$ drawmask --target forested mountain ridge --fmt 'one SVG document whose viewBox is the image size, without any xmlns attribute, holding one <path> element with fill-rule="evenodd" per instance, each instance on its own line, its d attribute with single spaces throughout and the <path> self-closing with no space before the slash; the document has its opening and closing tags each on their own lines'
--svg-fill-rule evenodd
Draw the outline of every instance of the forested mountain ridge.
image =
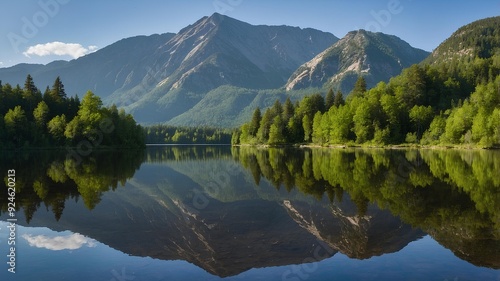
<svg viewBox="0 0 500 281">
<path fill-rule="evenodd" d="M 288 101 L 283 105 L 279 102 L 262 114 L 256 110 L 251 121 L 243 125 L 240 132 L 234 134 L 233 143 L 265 143 L 270 144 L 311 142 L 319 144 L 361 144 L 378 145 L 408 143 L 417 143 L 425 145 L 452 145 L 488 147 L 500 147 L 500 42 L 499 38 L 500 16 L 475 22 L 463 27 L 436 49 L 427 62 L 420 65 L 412 65 L 387 83 L 381 82 L 368 91 L 364 76 L 359 77 L 352 91 L 344 102 L 341 95 L 334 95 L 331 90 L 325 99 L 319 95 L 308 96 L 296 105 Z M 456 51 L 442 51 L 457 45 L 463 47 L 474 45 L 470 55 L 457 57 Z M 469 36 L 460 36 L 466 31 Z"/>
<path fill-rule="evenodd" d="M 422 64 L 443 64 L 450 65 L 458 61 L 469 62 L 476 58 L 487 59 L 499 54 L 500 50 L 500 32 L 498 27 L 500 24 L 500 17 L 493 17 L 476 21 L 460 28 L 434 50 L 431 55 L 424 60 Z"/>
<path fill-rule="evenodd" d="M 429 53 L 425 51 L 412 47 L 406 42 L 395 36 L 379 33 L 375 33 L 363 30 L 349 32 L 346 36 L 317 56 L 297 69 L 292 75 L 285 86 L 287 90 L 297 89 L 309 87 L 328 88 L 340 89 L 343 93 L 348 93 L 352 90 L 356 80 L 359 75 L 363 75 L 369 87 L 372 87 L 381 81 L 388 82 L 390 78 L 400 73 L 402 69 L 408 67 L 413 64 L 421 62 Z"/>
</svg>

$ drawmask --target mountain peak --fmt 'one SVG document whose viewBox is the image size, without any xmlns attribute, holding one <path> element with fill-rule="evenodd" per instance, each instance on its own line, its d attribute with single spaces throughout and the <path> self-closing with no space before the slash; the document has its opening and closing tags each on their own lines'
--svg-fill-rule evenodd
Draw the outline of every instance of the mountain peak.
<svg viewBox="0 0 500 281">
<path fill-rule="evenodd" d="M 208 18 L 213 21 L 220 22 L 218 21 L 224 20 L 230 18 L 230 17 L 223 15 L 219 13 L 216 12 L 214 13 L 210 16 Z"/>
<path fill-rule="evenodd" d="M 400 73 L 403 68 L 422 61 L 429 53 L 412 47 L 406 42 L 395 36 L 382 33 L 376 33 L 360 29 L 346 34 L 346 36 L 310 61 L 301 66 L 290 78 L 285 87 L 288 90 L 305 88 L 310 87 L 319 87 L 341 89 L 345 94 L 351 91 L 358 76 L 363 75 L 370 87 L 381 81 L 388 81 L 391 77 Z"/>
</svg>

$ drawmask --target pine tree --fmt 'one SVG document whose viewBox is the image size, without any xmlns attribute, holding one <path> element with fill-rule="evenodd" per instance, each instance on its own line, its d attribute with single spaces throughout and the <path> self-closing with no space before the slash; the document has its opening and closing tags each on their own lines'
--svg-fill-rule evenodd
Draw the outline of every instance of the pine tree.
<svg viewBox="0 0 500 281">
<path fill-rule="evenodd" d="M 29 74 L 28 74 L 25 81 L 24 88 L 24 94 L 28 96 L 35 96 L 38 91 L 38 90 L 34 83 L 32 76 Z"/>
<path fill-rule="evenodd" d="M 295 110 L 294 106 L 289 97 L 287 97 L 283 107 L 283 121 L 287 124 L 294 114 L 295 112 Z"/>
<path fill-rule="evenodd" d="M 35 85 L 32 77 L 29 73 L 25 81 L 24 88 L 22 94 L 22 96 L 25 101 L 26 108 L 29 112 L 33 112 L 32 111 L 35 106 L 41 99 L 41 95 L 39 91 Z"/>
<path fill-rule="evenodd" d="M 367 91 L 367 87 L 365 78 L 363 76 L 359 76 L 357 80 L 351 93 L 351 94 L 353 97 L 357 96 L 361 96 Z"/>
<path fill-rule="evenodd" d="M 334 103 L 336 96 L 334 96 L 334 93 L 332 88 L 331 87 L 327 93 L 325 100 L 326 111 L 328 111 L 334 104 Z"/>
<path fill-rule="evenodd" d="M 66 95 L 65 91 L 64 86 L 59 76 L 58 76 L 54 82 L 54 83 L 50 92 L 51 97 L 57 102 L 60 103 L 64 100 L 66 99 Z"/>
<path fill-rule="evenodd" d="M 267 110 L 266 110 L 261 120 L 257 135 L 258 139 L 261 143 L 267 143 L 267 142 L 269 138 L 269 131 L 274 117 L 273 117 L 270 109 L 269 109 Z"/>
<path fill-rule="evenodd" d="M 252 119 L 249 125 L 248 132 L 250 136 L 255 137 L 257 134 L 260 124 L 262 118 L 260 108 L 257 107 L 254 112 L 252 118 Z"/>
<path fill-rule="evenodd" d="M 334 98 L 333 105 L 333 106 L 338 107 L 345 104 L 345 103 L 342 92 L 339 90 L 338 90 Z"/>
<path fill-rule="evenodd" d="M 277 99 L 271 108 L 273 117 L 274 119 L 274 117 L 279 115 L 280 117 L 283 113 L 283 107 L 280 101 Z"/>
</svg>

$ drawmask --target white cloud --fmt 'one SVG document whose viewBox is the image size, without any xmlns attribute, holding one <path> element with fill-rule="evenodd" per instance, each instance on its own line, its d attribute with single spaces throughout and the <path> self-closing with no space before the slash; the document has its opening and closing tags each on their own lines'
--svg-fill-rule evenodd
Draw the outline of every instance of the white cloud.
<svg viewBox="0 0 500 281">
<path fill-rule="evenodd" d="M 62 236 L 48 237 L 44 235 L 40 235 L 34 236 L 27 234 L 22 235 L 23 238 L 26 239 L 30 246 L 39 248 L 43 248 L 56 251 L 65 250 L 75 250 L 80 248 L 86 245 L 88 247 L 95 247 L 95 240 L 86 237 L 80 234 L 76 233 L 68 236 Z"/>
<path fill-rule="evenodd" d="M 1 67 L 4 63 L 0 61 L 0 65 Z"/>
<path fill-rule="evenodd" d="M 55 41 L 57 42 L 52 42 L 44 44 L 38 44 L 30 47 L 22 54 L 29 58 L 31 55 L 42 56 L 55 55 L 59 56 L 63 56 L 67 55 L 72 57 L 76 59 L 77 58 L 97 50 L 97 46 L 93 45 L 85 47 L 80 44 L 74 43 L 65 43 Z"/>
</svg>

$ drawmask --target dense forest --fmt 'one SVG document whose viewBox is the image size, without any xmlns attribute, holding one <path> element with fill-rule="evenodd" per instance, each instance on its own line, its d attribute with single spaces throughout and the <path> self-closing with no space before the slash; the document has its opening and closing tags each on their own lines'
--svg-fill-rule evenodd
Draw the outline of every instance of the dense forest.
<svg viewBox="0 0 500 281">
<path fill-rule="evenodd" d="M 207 127 L 182 127 L 167 125 L 154 125 L 145 128 L 146 136 L 146 143 L 151 144 L 230 144 L 231 136 L 233 130 Z"/>
<path fill-rule="evenodd" d="M 325 98 L 320 94 L 309 96 L 294 104 L 288 100 L 283 104 L 277 102 L 263 113 L 257 108 L 251 120 L 233 134 L 232 144 L 259 144 L 314 143 L 323 145 L 352 144 L 384 145 L 406 143 L 428 145 L 457 145 L 487 147 L 500 147 L 500 30 L 494 27 L 500 19 L 492 18 L 461 28 L 456 34 L 442 44 L 429 58 L 420 65 L 414 65 L 406 69 L 387 83 L 381 82 L 368 91 L 363 76 L 359 77 L 353 90 L 344 101 L 343 96 L 330 89 Z M 461 52 L 454 49 L 457 45 L 467 52 Z"/>
<path fill-rule="evenodd" d="M 0 148 L 54 147 L 83 145 L 94 147 L 102 146 L 125 147 L 139 147 L 144 146 L 144 131 L 135 121 L 131 115 L 126 114 L 124 110 L 118 110 L 116 106 L 103 107 L 101 99 L 89 90 L 81 100 L 77 97 L 67 97 L 61 78 L 57 77 L 52 87 L 47 87 L 43 94 L 35 85 L 32 77 L 28 74 L 23 89 L 18 85 L 14 87 L 7 83 L 3 86 L 0 80 Z"/>
</svg>

